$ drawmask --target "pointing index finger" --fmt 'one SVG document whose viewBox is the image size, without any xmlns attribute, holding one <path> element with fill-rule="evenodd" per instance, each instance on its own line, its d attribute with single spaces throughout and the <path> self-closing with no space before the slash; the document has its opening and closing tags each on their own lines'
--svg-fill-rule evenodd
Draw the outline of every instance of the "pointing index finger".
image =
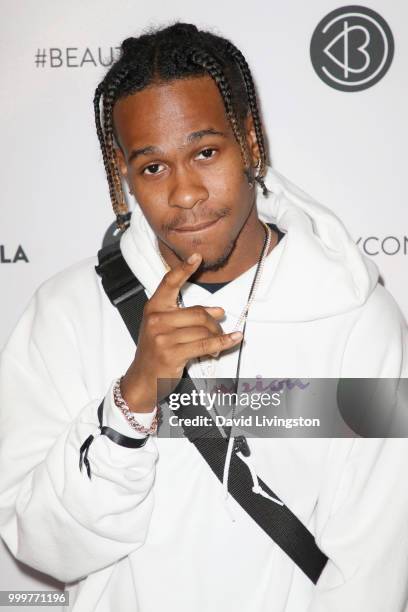
<svg viewBox="0 0 408 612">
<path fill-rule="evenodd" d="M 182 262 L 170 270 L 164 275 L 151 300 L 157 302 L 161 309 L 166 308 L 172 308 L 177 305 L 177 297 L 181 288 L 189 277 L 197 270 L 203 257 L 198 253 L 193 253 L 188 259 Z"/>
</svg>

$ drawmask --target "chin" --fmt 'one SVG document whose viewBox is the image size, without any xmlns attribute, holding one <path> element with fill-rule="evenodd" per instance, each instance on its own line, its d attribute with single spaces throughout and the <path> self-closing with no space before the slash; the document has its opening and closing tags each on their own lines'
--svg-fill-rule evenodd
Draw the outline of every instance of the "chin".
<svg viewBox="0 0 408 612">
<path fill-rule="evenodd" d="M 197 247 L 197 252 L 201 253 L 203 260 L 199 267 L 199 271 L 203 272 L 206 271 L 215 271 L 220 269 L 224 267 L 228 262 L 230 256 L 234 247 L 234 243 L 230 244 L 222 251 L 218 254 L 208 254 L 203 252 Z"/>
<path fill-rule="evenodd" d="M 235 245 L 235 240 L 219 246 L 215 251 L 211 246 L 211 242 L 200 239 L 191 241 L 187 244 L 182 245 L 178 244 L 170 243 L 170 240 L 164 243 L 170 248 L 180 261 L 184 261 L 188 259 L 189 256 L 196 252 L 202 256 L 202 261 L 197 271 L 197 272 L 214 271 L 221 269 L 227 263 Z"/>
</svg>

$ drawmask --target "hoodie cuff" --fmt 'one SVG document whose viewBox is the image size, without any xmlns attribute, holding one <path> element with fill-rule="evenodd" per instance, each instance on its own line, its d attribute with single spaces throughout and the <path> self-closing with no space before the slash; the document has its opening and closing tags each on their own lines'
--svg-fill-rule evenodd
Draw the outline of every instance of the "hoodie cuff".
<svg viewBox="0 0 408 612">
<path fill-rule="evenodd" d="M 109 391 L 105 397 L 104 402 L 104 413 L 103 424 L 108 426 L 120 433 L 129 437 L 138 438 L 145 438 L 146 435 L 136 431 L 128 422 L 126 418 L 115 404 L 113 394 L 113 389 L 116 379 L 111 383 Z M 136 420 L 144 427 L 149 428 L 152 423 L 157 411 L 157 407 L 151 412 L 142 412 L 144 413 L 133 412 Z"/>
</svg>

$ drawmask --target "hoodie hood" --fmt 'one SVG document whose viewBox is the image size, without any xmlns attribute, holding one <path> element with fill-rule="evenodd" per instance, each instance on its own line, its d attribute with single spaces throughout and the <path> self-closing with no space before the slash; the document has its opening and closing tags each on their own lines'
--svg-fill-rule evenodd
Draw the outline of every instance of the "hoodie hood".
<svg viewBox="0 0 408 612">
<path fill-rule="evenodd" d="M 342 223 L 334 213 L 310 197 L 273 168 L 269 167 L 264 180 L 270 193 L 265 197 L 260 186 L 256 182 L 258 217 L 266 222 L 273 223 L 286 234 L 266 259 L 263 277 L 251 309 L 251 319 L 280 322 L 315 320 L 347 312 L 364 304 L 378 282 L 378 270 L 374 262 L 362 254 Z M 145 287 L 149 296 L 153 294 L 166 271 L 158 251 L 157 238 L 137 203 L 132 213 L 130 225 L 121 238 L 120 247 L 127 264 Z M 218 303 L 226 290 L 231 288 L 245 291 L 248 282 L 253 275 L 254 266 L 213 294 Z M 239 314 L 239 303 L 235 313 L 233 304 L 227 309 L 233 314 Z M 212 296 L 205 302 L 210 305 Z"/>
</svg>

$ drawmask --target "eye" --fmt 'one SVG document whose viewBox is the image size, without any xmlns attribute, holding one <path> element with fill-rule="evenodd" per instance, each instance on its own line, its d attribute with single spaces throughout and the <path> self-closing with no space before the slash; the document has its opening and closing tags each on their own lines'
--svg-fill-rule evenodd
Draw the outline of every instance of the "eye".
<svg viewBox="0 0 408 612">
<path fill-rule="evenodd" d="M 204 158 L 206 159 L 210 159 L 215 156 L 211 154 L 214 152 L 216 152 L 216 149 L 212 148 L 205 148 L 207 149 L 203 149 L 199 154 L 200 155 L 204 155 Z"/>
<path fill-rule="evenodd" d="M 147 166 L 143 169 L 142 174 L 153 174 L 153 175 L 158 173 L 158 168 L 160 168 L 161 164 L 155 163 Z M 147 171 L 149 168 L 149 172 L 146 173 L 146 169 Z"/>
</svg>

